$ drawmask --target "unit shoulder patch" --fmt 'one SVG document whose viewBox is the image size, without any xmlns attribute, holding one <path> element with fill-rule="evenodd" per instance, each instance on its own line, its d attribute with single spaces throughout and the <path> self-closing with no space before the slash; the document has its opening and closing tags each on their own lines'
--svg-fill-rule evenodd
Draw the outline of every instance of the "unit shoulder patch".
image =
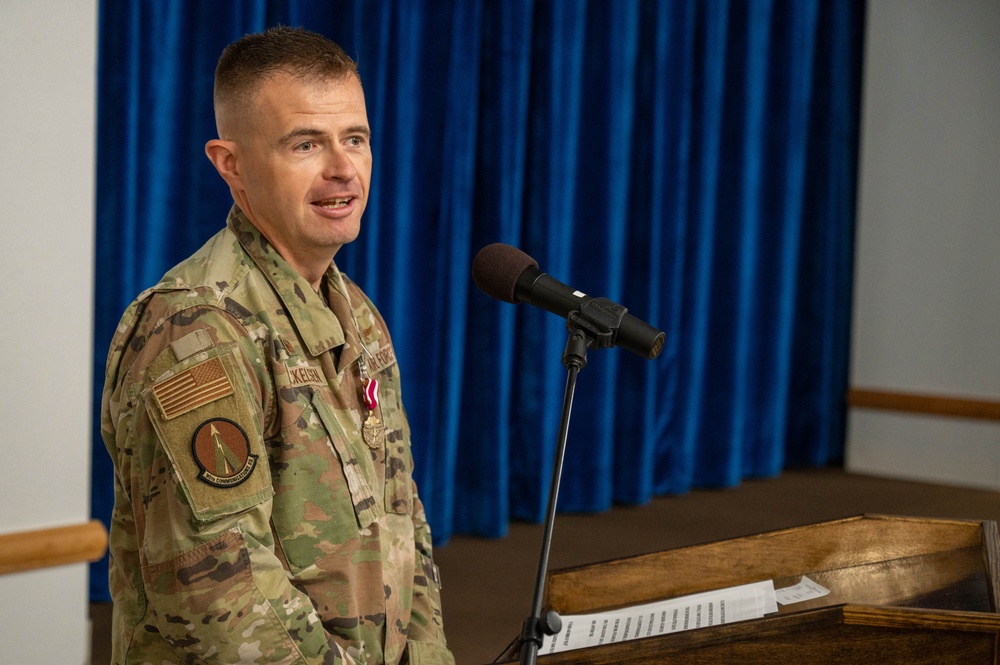
<svg viewBox="0 0 1000 665">
<path fill-rule="evenodd" d="M 235 422 L 222 418 L 214 418 L 204 422 L 196 429 L 192 438 L 192 453 L 201 471 L 197 478 L 211 485 L 222 488 L 234 487 L 244 482 L 253 471 L 257 463 L 258 456 L 251 453 L 250 443 L 246 432 Z"/>
</svg>

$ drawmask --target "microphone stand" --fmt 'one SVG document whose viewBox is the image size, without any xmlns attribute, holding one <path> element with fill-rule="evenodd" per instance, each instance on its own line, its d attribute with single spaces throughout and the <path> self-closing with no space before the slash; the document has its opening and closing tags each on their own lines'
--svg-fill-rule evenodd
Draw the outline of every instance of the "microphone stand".
<svg viewBox="0 0 1000 665">
<path fill-rule="evenodd" d="M 540 556 L 533 599 L 532 613 L 524 622 L 521 636 L 520 665 L 535 665 L 538 653 L 543 641 L 543 635 L 555 635 L 562 629 L 562 619 L 553 609 L 542 615 L 545 580 L 556 512 L 556 508 L 577 376 L 580 370 L 586 366 L 587 360 L 586 354 L 588 346 L 598 342 L 587 333 L 596 332 L 598 339 L 607 335 L 594 329 L 592 325 L 574 313 L 568 319 L 566 324 L 571 332 L 561 361 L 568 371 L 557 447 L 550 487 Z"/>
</svg>

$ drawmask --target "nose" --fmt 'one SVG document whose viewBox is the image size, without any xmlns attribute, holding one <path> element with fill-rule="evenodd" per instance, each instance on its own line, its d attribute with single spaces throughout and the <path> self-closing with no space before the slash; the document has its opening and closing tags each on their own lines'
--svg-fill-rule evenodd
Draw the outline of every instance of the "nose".
<svg viewBox="0 0 1000 665">
<path fill-rule="evenodd" d="M 331 180 L 352 180 L 357 174 L 357 169 L 351 155 L 342 147 L 337 145 L 327 152 L 327 159 L 325 167 L 324 177 Z"/>
</svg>

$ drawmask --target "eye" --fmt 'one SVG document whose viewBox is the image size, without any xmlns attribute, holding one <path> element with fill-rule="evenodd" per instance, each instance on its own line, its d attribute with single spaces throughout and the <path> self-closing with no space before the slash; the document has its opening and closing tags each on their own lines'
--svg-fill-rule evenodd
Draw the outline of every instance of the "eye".
<svg viewBox="0 0 1000 665">
<path fill-rule="evenodd" d="M 295 146 L 295 150 L 301 152 L 306 152 L 310 151 L 314 149 L 316 145 L 314 141 L 305 141 Z"/>
</svg>

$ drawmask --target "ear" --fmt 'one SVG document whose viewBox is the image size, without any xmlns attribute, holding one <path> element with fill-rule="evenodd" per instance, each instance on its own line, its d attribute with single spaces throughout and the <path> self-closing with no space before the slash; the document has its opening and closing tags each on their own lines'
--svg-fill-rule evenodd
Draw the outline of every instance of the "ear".
<svg viewBox="0 0 1000 665">
<path fill-rule="evenodd" d="M 233 190 L 243 190 L 237 156 L 237 148 L 235 142 L 218 139 L 214 139 L 207 142 L 205 148 L 206 155 L 218 171 L 220 175 Z"/>
</svg>

